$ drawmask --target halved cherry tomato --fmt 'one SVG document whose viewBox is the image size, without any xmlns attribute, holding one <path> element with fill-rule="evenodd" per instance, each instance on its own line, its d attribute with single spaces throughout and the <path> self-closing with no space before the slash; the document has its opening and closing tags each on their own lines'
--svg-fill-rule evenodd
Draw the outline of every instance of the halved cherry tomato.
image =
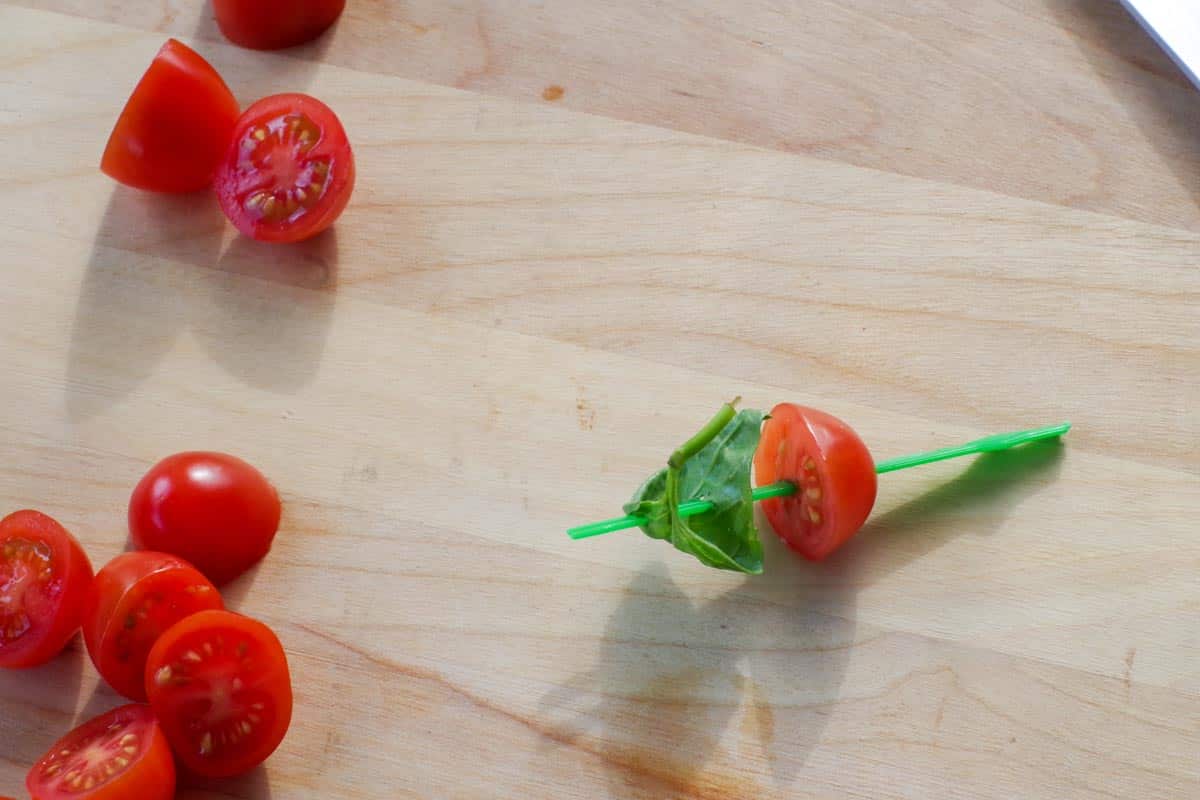
<svg viewBox="0 0 1200 800">
<path fill-rule="evenodd" d="M 245 462 L 227 454 L 208 452 L 185 452 L 168 457 L 154 466 L 135 487 L 129 505 L 129 527 L 134 545 L 140 549 L 174 554 L 186 560 L 219 585 L 235 578 L 266 555 L 270 548 L 280 521 L 281 505 L 275 489 L 260 472 Z"/>
<path fill-rule="evenodd" d="M 146 687 L 150 702 L 177 757 L 193 772 L 204 777 L 228 777 L 249 771 L 266 759 L 281 743 L 291 722 L 293 696 L 286 655 L 276 635 L 265 624 L 229 611 L 202 611 L 178 623 L 161 636 L 149 655 L 146 672 Z"/>
<path fill-rule="evenodd" d="M 239 110 L 238 103 L 216 70 L 198 54 L 172 38 L 162 48 L 134 90 L 113 129 L 101 161 L 101 170 L 121 183 L 143 189 L 162 192 L 189 192 L 209 187 L 218 163 L 226 150 Z"/>
<path fill-rule="evenodd" d="M 0 519 L 0 667 L 19 668 L 35 666 L 46 662 L 59 653 L 79 628 L 84 600 L 93 576 L 91 564 L 77 540 L 56 521 L 38 511 L 22 510 Z"/>
<path fill-rule="evenodd" d="M 113 710 L 80 726 L 58 741 L 31 769 L 26 780 L 27 789 L 36 800 L 160 800 L 171 800 L 174 794 L 176 779 L 175 767 L 168 743 L 150 708 L 143 705 L 128 705 Z"/>
<path fill-rule="evenodd" d="M 85 604 L 82 627 L 87 650 L 100 675 L 119 693 L 133 700 L 145 701 L 145 663 L 150 650 L 161 634 L 180 620 L 199 611 L 224 608 L 220 594 L 209 580 L 184 560 L 169 554 L 143 551 L 120 554 L 97 573 Z"/>
<path fill-rule="evenodd" d="M 762 436 L 754 458 L 755 478 L 759 486 L 781 481 L 790 481 L 798 487 L 792 496 L 763 500 L 761 506 L 774 530 L 788 546 L 810 560 L 821 560 L 850 538 L 864 523 L 874 504 L 877 488 L 877 480 L 872 457 L 860 437 L 844 422 L 819 410 L 786 403 L 775 406 L 763 427 Z"/>
<path fill-rule="evenodd" d="M 317 37 L 337 19 L 344 9 L 345 0 L 213 0 L 213 8 L 219 28 L 229 40 L 244 47 L 259 49 L 278 49 L 299 45 Z"/>
<path fill-rule="evenodd" d="M 216 172 L 215 186 L 221 209 L 239 231 L 253 238 L 273 242 L 293 242 L 312 237 L 332 225 L 345 208 L 355 183 L 355 161 L 344 130 L 334 111 L 318 100 L 303 94 L 283 94 L 266 97 L 250 106 L 239 118 L 226 153 Z"/>
</svg>

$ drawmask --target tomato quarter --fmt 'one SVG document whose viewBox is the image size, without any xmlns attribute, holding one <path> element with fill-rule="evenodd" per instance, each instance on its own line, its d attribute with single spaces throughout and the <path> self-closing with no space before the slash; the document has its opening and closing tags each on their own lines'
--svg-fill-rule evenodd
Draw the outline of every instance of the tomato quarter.
<svg viewBox="0 0 1200 800">
<path fill-rule="evenodd" d="M 355 168 L 353 155 L 343 127 L 334 112 L 318 100 L 304 94 L 284 94 L 267 97 L 251 105 L 238 120 L 227 151 L 218 168 L 214 184 L 222 211 L 243 234 L 266 242 L 295 242 L 314 236 L 331 226 L 344 210 L 355 183 Z"/>
<path fill-rule="evenodd" d="M 788 480 L 798 487 L 792 496 L 763 500 L 761 506 L 772 527 L 788 546 L 810 560 L 821 560 L 850 538 L 864 523 L 872 508 L 876 497 L 877 479 L 872 458 L 865 444 L 851 428 L 839 419 L 818 410 L 791 404 L 780 404 L 773 409 L 764 425 L 754 461 L 755 479 L 759 486 Z"/>
<path fill-rule="evenodd" d="M 116 122 L 101 160 L 101 170 L 119 182 L 142 189 L 163 192 L 189 192 L 209 187 L 218 163 L 227 148 L 239 110 L 238 103 L 216 70 L 194 51 L 172 38 L 163 46 L 135 89 Z"/>
<path fill-rule="evenodd" d="M 344 8 L 346 0 L 213 0 L 213 7 L 218 25 L 224 35 L 235 44 L 254 49 L 277 49 L 299 45 L 317 37 L 337 20 Z"/>
<path fill-rule="evenodd" d="M 55 520 L 37 511 L 23 509 L 0 520 L 0 667 L 32 667 L 48 661 L 60 652 L 79 627 L 84 600 L 92 579 L 92 567 L 79 542 Z"/>
<path fill-rule="evenodd" d="M 230 612 L 213 610 L 191 615 L 167 631 L 151 650 L 146 669 L 146 688 L 151 704 L 178 759 L 192 771 L 204 777 L 229 777 L 247 772 L 265 760 L 282 742 L 291 721 L 293 697 L 286 655 L 277 637 L 265 624 Z"/>
<path fill-rule="evenodd" d="M 82 627 L 87 650 L 100 675 L 120 694 L 137 701 L 146 701 L 144 677 L 146 659 L 152 646 L 163 632 L 183 618 L 203 610 L 224 608 L 221 596 L 211 582 L 192 566 L 176 556 L 154 552 L 132 552 L 117 556 L 97 573 L 85 604 Z"/>
<path fill-rule="evenodd" d="M 275 489 L 260 472 L 246 462 L 226 454 L 206 452 L 185 452 L 168 457 L 154 466 L 137 485 L 130 500 L 129 526 L 133 542 L 138 549 L 169 553 L 180 556 L 219 585 L 238 576 L 268 553 L 280 522 L 281 506 Z"/>
<path fill-rule="evenodd" d="M 176 779 L 174 762 L 167 742 L 150 709 L 143 705 L 128 705 L 113 710 L 82 725 L 57 742 L 31 769 L 26 780 L 27 789 L 36 800 L 130 800 L 171 800 L 174 794 Z"/>
</svg>

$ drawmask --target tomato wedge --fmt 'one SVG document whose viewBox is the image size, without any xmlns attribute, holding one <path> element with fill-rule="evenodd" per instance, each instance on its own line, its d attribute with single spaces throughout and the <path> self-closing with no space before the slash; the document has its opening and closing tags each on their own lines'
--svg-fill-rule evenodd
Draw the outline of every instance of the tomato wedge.
<svg viewBox="0 0 1200 800">
<path fill-rule="evenodd" d="M 87 650 L 100 675 L 120 694 L 137 701 L 146 701 L 144 674 L 147 656 L 160 635 L 178 621 L 199 611 L 224 608 L 221 596 L 211 582 L 192 566 L 176 556 L 154 552 L 132 552 L 117 556 L 97 573 L 85 603 L 82 625 Z"/>
<path fill-rule="evenodd" d="M 55 520 L 37 511 L 23 509 L 0 520 L 0 667 L 17 668 L 32 667 L 46 662 L 59 653 L 79 628 L 84 600 L 92 579 L 92 567 L 79 542 Z"/>
<path fill-rule="evenodd" d="M 791 496 L 764 500 L 760 504 L 771 526 L 790 548 L 811 560 L 822 560 L 850 538 L 864 523 L 876 499 L 877 481 L 873 460 L 865 444 L 853 429 L 837 418 L 816 409 L 786 403 L 775 406 L 763 427 L 762 436 L 754 458 L 755 480 L 760 486 L 787 480 L 797 485 L 797 492 Z"/>
<path fill-rule="evenodd" d="M 314 236 L 331 226 L 347 205 L 355 182 L 354 158 L 342 124 L 330 108 L 311 96 L 300 94 L 279 94 L 255 102 L 238 118 L 229 147 L 216 172 L 215 186 L 221 209 L 239 231 L 255 239 L 273 242 L 295 242 Z"/>
<path fill-rule="evenodd" d="M 142 189 L 161 192 L 190 192 L 209 186 L 218 163 L 226 149 L 239 112 L 238 103 L 216 70 L 194 51 L 172 38 L 161 49 L 136 87 L 116 122 L 101 160 L 101 170 L 119 182 Z"/>
<path fill-rule="evenodd" d="M 143 705 L 128 705 L 113 710 L 78 727 L 56 743 L 29 771 L 26 781 L 28 792 L 37 800 L 122 800 L 171 800 L 175 791 L 176 773 L 170 748 L 151 710 Z"/>
<path fill-rule="evenodd" d="M 146 687 L 150 702 L 178 759 L 199 776 L 218 778 L 243 774 L 264 761 L 281 743 L 291 722 L 293 695 L 286 655 L 276 635 L 261 622 L 226 611 L 212 610 L 191 615 L 168 630 L 151 649 L 146 668 Z"/>
<path fill-rule="evenodd" d="M 278 49 L 299 45 L 317 37 L 337 20 L 344 8 L 346 0 L 213 0 L 213 8 L 219 28 L 230 41 L 244 47 L 256 49 Z"/>
<path fill-rule="evenodd" d="M 231 455 L 212 452 L 186 452 L 170 456 L 153 466 L 136 486 L 130 500 L 128 520 L 132 541 L 138 549 L 175 554 L 184 559 L 219 585 L 237 577 L 268 553 L 280 522 L 281 506 L 277 491 L 260 472 L 248 463 Z"/>
</svg>

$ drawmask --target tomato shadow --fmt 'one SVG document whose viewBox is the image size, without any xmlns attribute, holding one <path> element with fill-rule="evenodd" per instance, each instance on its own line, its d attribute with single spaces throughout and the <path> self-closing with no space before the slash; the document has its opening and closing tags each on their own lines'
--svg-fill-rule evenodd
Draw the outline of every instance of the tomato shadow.
<svg viewBox="0 0 1200 800">
<path fill-rule="evenodd" d="M 960 535 L 985 536 L 999 528 L 1009 513 L 1040 486 L 1052 484 L 1061 470 L 1066 449 L 1059 439 L 1027 444 L 1013 449 L 980 455 L 957 477 L 891 510 L 871 518 L 855 538 L 824 563 L 831 575 L 855 585 L 869 585 L 923 557 Z"/>
<path fill-rule="evenodd" d="M 176 800 L 230 800 L 230 798 L 240 798 L 246 800 L 269 800 L 272 796 L 270 777 L 266 765 L 261 765 L 245 775 L 235 778 L 218 780 L 202 778 L 188 774 L 179 774 Z"/>
<path fill-rule="evenodd" d="M 790 566 L 740 584 L 710 600 L 697 602 L 680 590 L 661 564 L 649 565 L 631 579 L 607 625 L 595 664 L 541 698 L 538 709 L 554 732 L 547 747 L 580 746 L 599 755 L 608 777 L 608 798 L 672 798 L 686 796 L 750 796 L 770 790 L 752 784 L 740 762 L 748 758 L 766 762 L 777 787 L 791 784 L 819 739 L 828 718 L 827 707 L 837 700 L 854 634 L 853 597 L 837 586 L 821 586 L 801 578 L 806 566 L 775 551 L 783 546 L 771 543 L 767 555 Z M 848 616 L 831 617 L 812 610 L 833 603 Z M 722 746 L 727 739 L 741 742 L 734 754 Z M 729 738 L 725 734 L 735 724 L 739 733 Z M 812 593 L 824 595 L 818 603 Z"/>
<path fill-rule="evenodd" d="M 289 245 L 262 243 L 240 235 L 234 237 L 219 259 L 217 270 L 206 270 L 201 278 L 212 301 L 203 318 L 194 319 L 194 332 L 217 363 L 235 377 L 251 386 L 289 395 L 309 384 L 318 370 L 332 320 L 336 295 L 338 253 L 336 228 L 332 228 L 312 239 Z"/>
<path fill-rule="evenodd" d="M 44 754 L 50 746 L 72 728 L 83 687 L 85 664 L 88 660 L 81 638 L 76 637 L 59 656 L 44 665 L 30 669 L 14 670 L 0 669 L 0 697 L 9 713 L 0 715 L 0 758 L 28 767 Z"/>
<path fill-rule="evenodd" d="M 230 582 L 219 587 L 220 592 L 226 608 L 233 611 L 254 616 L 251 612 L 243 608 L 246 597 L 250 594 L 264 563 L 271 557 L 269 553 L 266 557 L 251 567 L 243 574 Z"/>
<path fill-rule="evenodd" d="M 212 267 L 227 226 L 211 194 L 163 195 L 117 186 L 112 192 L 100 224 L 81 285 L 68 348 L 66 371 L 66 409 L 70 420 L 85 420 L 110 408 L 131 393 L 155 371 L 189 317 L 189 289 L 195 278 L 189 271 L 162 260 Z"/>
</svg>

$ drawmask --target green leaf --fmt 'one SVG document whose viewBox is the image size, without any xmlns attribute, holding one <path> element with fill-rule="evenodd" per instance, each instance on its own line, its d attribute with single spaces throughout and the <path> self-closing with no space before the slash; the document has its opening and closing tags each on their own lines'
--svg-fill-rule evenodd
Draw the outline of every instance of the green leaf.
<svg viewBox="0 0 1200 800">
<path fill-rule="evenodd" d="M 641 486 L 624 509 L 626 513 L 645 517 L 648 521 L 641 529 L 652 538 L 669 540 L 677 549 L 691 554 L 708 566 L 751 574 L 762 573 L 762 547 L 755 527 L 750 476 L 753 456 L 759 442 L 764 413 L 756 410 L 740 411 L 709 441 L 676 470 L 669 467 L 654 474 Z M 673 512 L 680 501 L 706 500 L 714 504 L 713 510 L 686 519 Z"/>
</svg>

